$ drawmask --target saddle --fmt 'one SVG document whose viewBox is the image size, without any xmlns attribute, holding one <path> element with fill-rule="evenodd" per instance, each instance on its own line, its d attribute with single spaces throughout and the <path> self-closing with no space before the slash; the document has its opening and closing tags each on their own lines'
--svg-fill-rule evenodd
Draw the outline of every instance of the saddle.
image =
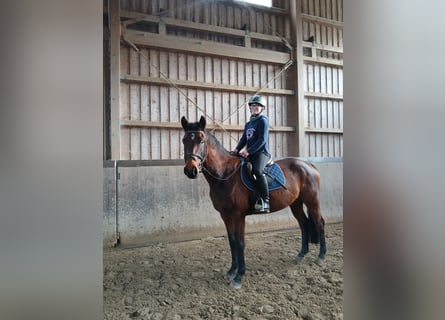
<svg viewBox="0 0 445 320">
<path fill-rule="evenodd" d="M 282 188 L 286 189 L 285 184 L 286 183 L 284 174 L 278 164 L 277 164 L 271 159 L 266 165 L 264 172 L 266 176 L 268 181 L 269 191 L 276 190 Z M 241 158 L 242 163 L 241 166 L 241 179 L 243 183 L 249 190 L 254 191 L 256 190 L 256 178 L 252 171 L 252 163 L 247 160 L 248 159 Z"/>
</svg>

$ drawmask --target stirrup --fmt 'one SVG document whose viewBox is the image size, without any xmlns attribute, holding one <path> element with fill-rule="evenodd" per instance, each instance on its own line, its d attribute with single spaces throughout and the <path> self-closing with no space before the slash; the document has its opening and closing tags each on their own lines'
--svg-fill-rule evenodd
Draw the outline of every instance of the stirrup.
<svg viewBox="0 0 445 320">
<path fill-rule="evenodd" d="M 255 204 L 254 207 L 255 211 L 259 213 L 266 213 L 270 212 L 270 210 L 269 203 L 265 201 L 261 198 L 259 198 Z"/>
</svg>

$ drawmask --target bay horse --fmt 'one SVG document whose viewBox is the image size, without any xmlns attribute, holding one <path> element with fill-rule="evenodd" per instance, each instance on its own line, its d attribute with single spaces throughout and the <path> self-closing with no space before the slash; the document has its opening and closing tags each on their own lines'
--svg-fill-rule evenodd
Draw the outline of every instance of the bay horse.
<svg viewBox="0 0 445 320">
<path fill-rule="evenodd" d="M 218 140 L 206 128 L 206 120 L 202 115 L 199 122 L 190 122 L 183 116 L 180 121 L 185 132 L 183 139 L 185 167 L 183 172 L 188 178 L 196 179 L 201 171 L 210 186 L 210 197 L 214 207 L 220 214 L 226 228 L 231 251 L 232 263 L 225 277 L 231 281 L 231 286 L 237 289 L 241 288 L 242 279 L 246 270 L 244 254 L 245 244 L 245 217 L 254 213 L 254 205 L 255 199 L 251 196 L 252 192 L 242 183 L 240 170 L 242 163 L 241 157 L 232 154 L 224 148 Z M 270 192 L 270 213 L 275 212 L 289 206 L 300 227 L 302 238 L 301 248 L 297 257 L 297 262 L 302 261 L 305 255 L 309 250 L 309 242 L 321 244 L 317 262 L 320 266 L 325 259 L 326 249 L 324 226 L 319 197 L 320 187 L 320 175 L 317 169 L 310 163 L 294 157 L 289 157 L 275 161 L 281 168 L 286 179 L 285 188 L 278 189 Z M 303 205 L 305 205 L 307 210 L 306 216 Z"/>
</svg>

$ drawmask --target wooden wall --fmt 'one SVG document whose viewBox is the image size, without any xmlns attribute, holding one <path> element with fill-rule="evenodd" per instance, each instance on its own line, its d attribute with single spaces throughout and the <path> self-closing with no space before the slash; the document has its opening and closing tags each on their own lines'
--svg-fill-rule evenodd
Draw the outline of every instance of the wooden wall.
<svg viewBox="0 0 445 320">
<path fill-rule="evenodd" d="M 304 42 L 304 59 L 300 63 L 304 76 L 303 86 L 295 89 L 291 70 L 298 65 L 295 61 L 291 67 L 296 42 L 292 35 L 288 1 L 273 1 L 276 7 L 270 8 L 248 5 L 234 1 L 180 0 L 124 1 L 110 0 L 110 9 L 106 5 L 104 11 L 109 20 L 109 51 L 110 78 L 109 83 L 110 97 L 106 112 L 110 124 L 106 127 L 108 158 L 122 160 L 174 160 L 183 158 L 181 119 L 182 114 L 193 121 L 204 115 L 217 137 L 229 151 L 235 147 L 249 114 L 246 103 L 250 96 L 259 90 L 268 100 L 267 114 L 271 123 L 270 144 L 274 158 L 288 156 L 342 157 L 342 22 L 341 0 L 325 1 L 313 1 L 305 0 L 301 2 L 302 31 L 304 40 L 314 35 L 314 43 Z M 305 96 L 301 107 L 305 119 L 291 120 L 299 107 L 291 102 L 293 97 L 300 92 Z M 304 122 L 304 132 L 300 138 L 305 144 L 304 153 L 293 148 L 293 140 L 300 124 Z"/>
<path fill-rule="evenodd" d="M 343 18 L 343 0 L 322 0 L 318 1 L 302 0 L 302 22 L 303 39 L 307 40 L 313 37 L 313 43 L 305 42 L 303 62 L 303 80 L 304 100 L 303 107 L 305 132 L 304 139 L 305 151 L 304 156 L 315 157 L 343 157 L 343 151 Z"/>
</svg>

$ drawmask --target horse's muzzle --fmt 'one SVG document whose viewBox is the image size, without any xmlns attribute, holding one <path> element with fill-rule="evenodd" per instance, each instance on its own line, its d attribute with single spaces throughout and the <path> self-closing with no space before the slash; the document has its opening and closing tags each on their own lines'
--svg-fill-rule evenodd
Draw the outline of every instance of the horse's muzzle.
<svg viewBox="0 0 445 320">
<path fill-rule="evenodd" d="M 199 173 L 198 169 L 194 166 L 191 167 L 193 168 L 184 167 L 184 173 L 187 177 L 191 179 L 195 179 L 197 178 Z"/>
</svg>

